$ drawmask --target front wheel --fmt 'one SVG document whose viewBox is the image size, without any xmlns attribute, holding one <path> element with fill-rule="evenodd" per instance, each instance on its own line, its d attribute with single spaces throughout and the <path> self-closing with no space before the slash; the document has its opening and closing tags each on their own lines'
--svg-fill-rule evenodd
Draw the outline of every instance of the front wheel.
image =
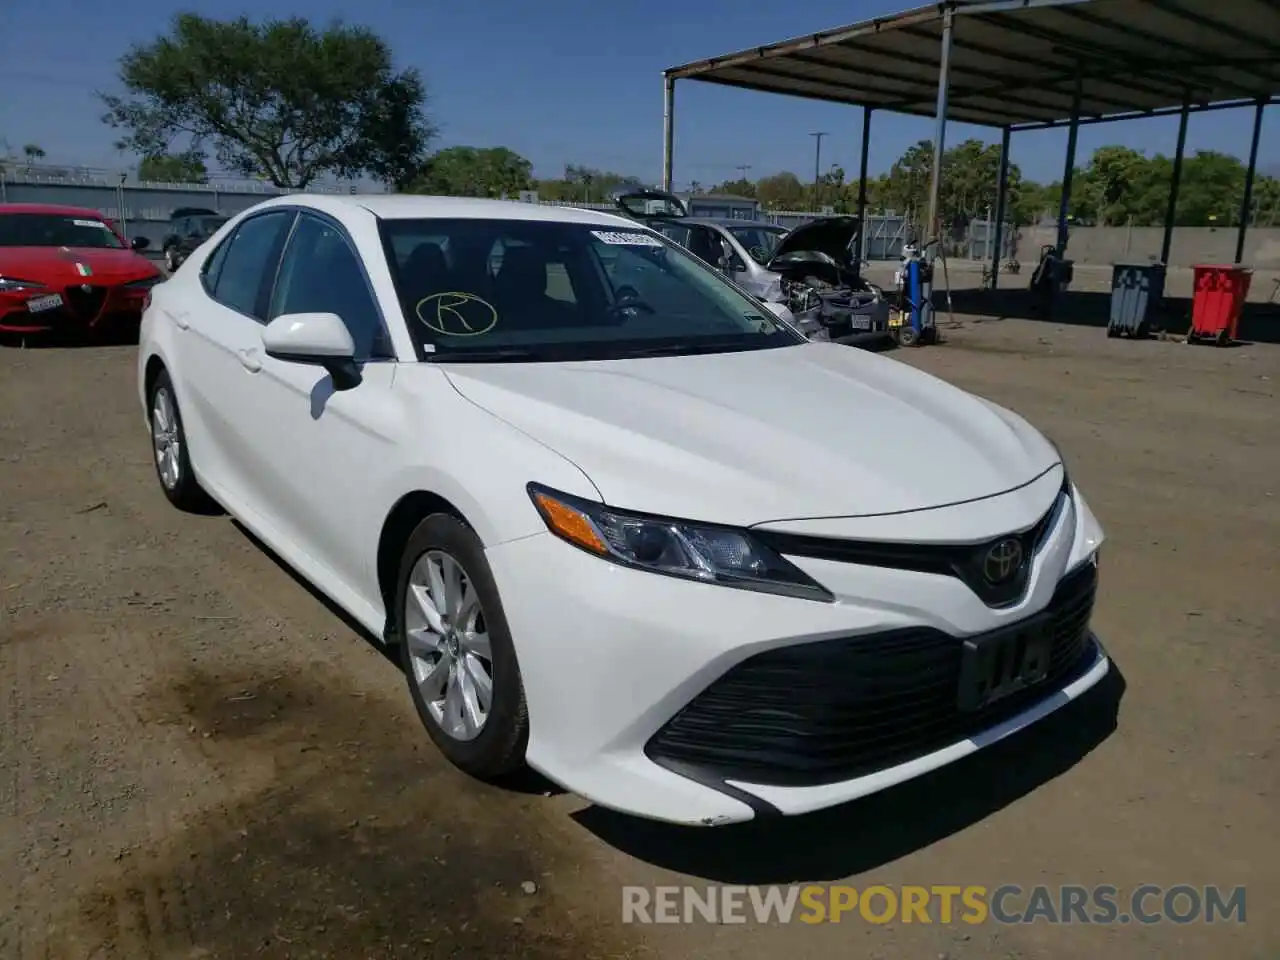
<svg viewBox="0 0 1280 960">
<path fill-rule="evenodd" d="M 173 385 L 167 371 L 161 371 L 151 391 L 149 408 L 154 460 L 157 476 L 167 499 L 177 508 L 191 512 L 203 512 L 209 508 L 211 501 L 200 485 L 191 466 L 187 440 Z"/>
<path fill-rule="evenodd" d="M 522 768 L 528 735 L 528 717 L 521 675 L 501 601 L 480 540 L 470 528 L 451 515 L 437 514 L 425 518 L 412 533 L 401 559 L 392 641 L 397 644 L 415 707 L 433 742 L 452 764 L 478 779 L 492 780 Z"/>
</svg>

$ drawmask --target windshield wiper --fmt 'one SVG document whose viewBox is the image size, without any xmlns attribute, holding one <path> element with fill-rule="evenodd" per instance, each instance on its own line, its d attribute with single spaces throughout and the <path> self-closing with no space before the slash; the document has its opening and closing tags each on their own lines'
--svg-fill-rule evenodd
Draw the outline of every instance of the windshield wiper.
<svg viewBox="0 0 1280 960">
<path fill-rule="evenodd" d="M 530 349 L 513 347 L 487 350 L 464 350 L 426 353 L 426 361 L 436 363 L 521 362 L 547 361 L 552 359 L 548 354 Z"/>
</svg>

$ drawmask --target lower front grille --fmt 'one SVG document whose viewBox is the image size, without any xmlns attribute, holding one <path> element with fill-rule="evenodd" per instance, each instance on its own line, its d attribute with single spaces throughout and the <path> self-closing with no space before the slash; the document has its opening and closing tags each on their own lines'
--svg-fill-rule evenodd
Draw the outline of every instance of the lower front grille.
<svg viewBox="0 0 1280 960">
<path fill-rule="evenodd" d="M 1097 587 L 1097 567 L 1087 563 L 1062 581 L 1045 613 L 1050 639 L 1048 672 L 1042 681 L 973 712 L 959 710 L 957 696 L 965 640 L 931 628 L 917 628 L 788 646 L 761 653 L 736 665 L 691 701 L 651 738 L 645 750 L 652 759 L 694 768 L 717 779 L 787 786 L 808 786 L 847 780 L 915 759 L 976 734 L 1026 709 L 1082 675 L 1090 661 L 1089 623 Z"/>
</svg>

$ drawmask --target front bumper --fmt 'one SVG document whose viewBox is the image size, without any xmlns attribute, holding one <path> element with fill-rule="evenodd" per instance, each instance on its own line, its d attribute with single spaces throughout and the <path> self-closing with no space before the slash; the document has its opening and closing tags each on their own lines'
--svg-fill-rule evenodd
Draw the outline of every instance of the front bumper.
<svg viewBox="0 0 1280 960">
<path fill-rule="evenodd" d="M 986 606 L 961 581 L 949 576 L 826 560 L 790 558 L 836 595 L 836 603 L 823 603 L 695 583 L 610 565 L 544 533 L 492 547 L 487 551 L 520 659 L 530 719 L 528 763 L 551 779 L 601 806 L 660 820 L 693 825 L 716 825 L 749 820 L 762 814 L 801 814 L 855 799 L 943 766 L 1023 728 L 1081 695 L 1108 673 L 1108 659 L 1087 625 L 1093 594 L 1080 622 L 1077 646 L 1043 683 L 959 725 L 942 723 L 932 737 L 917 738 L 899 749 L 795 776 L 764 758 L 755 770 L 733 755 L 735 746 L 748 744 L 761 717 L 774 746 L 785 745 L 789 732 L 767 718 L 769 704 L 759 691 L 737 705 L 723 698 L 708 711 L 704 706 L 768 654 L 843 649 L 864 652 L 890 631 L 924 632 L 935 640 L 934 650 L 959 647 L 963 639 L 1008 626 L 1050 609 L 1067 574 L 1079 575 L 1101 535 L 1079 496 L 1056 516 L 1033 561 L 1028 587 L 1020 602 L 998 609 Z M 812 707 L 836 688 L 814 684 L 826 667 L 779 679 Z M 910 721 L 886 728 L 909 733 Z"/>
<path fill-rule="evenodd" d="M 89 293 L 74 289 L 42 289 L 38 293 L 0 294 L 0 332 L 31 334 L 64 331 L 86 330 L 139 322 L 150 288 L 134 285 L 93 286 Z M 27 306 L 27 301 L 51 293 L 61 294 L 65 301 L 61 307 L 32 313 Z"/>
</svg>

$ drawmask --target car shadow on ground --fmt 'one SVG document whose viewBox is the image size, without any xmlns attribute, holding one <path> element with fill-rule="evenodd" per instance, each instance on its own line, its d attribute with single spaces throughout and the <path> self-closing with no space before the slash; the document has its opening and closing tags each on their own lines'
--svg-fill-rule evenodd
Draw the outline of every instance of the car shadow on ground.
<svg viewBox="0 0 1280 960">
<path fill-rule="evenodd" d="M 239 521 L 232 518 L 231 523 L 241 534 L 329 612 L 380 654 L 397 674 L 403 673 L 398 650 L 383 641 L 307 580 Z M 519 793 L 549 796 L 562 795 L 565 791 L 535 772 L 527 769 L 493 782 L 496 786 Z M 425 739 L 428 734 L 424 729 L 421 734 Z M 406 690 L 406 700 L 410 696 Z"/>
<path fill-rule="evenodd" d="M 1107 292 L 1067 291 L 1055 298 L 1047 314 L 1038 304 L 1029 290 L 1007 289 L 992 291 L 962 289 L 951 291 L 952 308 L 956 314 L 991 316 L 1000 319 L 1038 320 L 1057 324 L 1103 328 L 1108 325 L 1111 309 L 1111 294 Z M 1280 303 L 1249 302 L 1243 308 L 1237 333 L 1239 342 L 1280 343 Z M 1191 317 L 1191 299 L 1168 297 L 1151 307 L 1148 315 L 1151 331 L 1181 336 L 1189 332 Z M 941 319 L 947 316 L 945 294 L 935 295 L 935 315 Z"/>
<path fill-rule="evenodd" d="M 684 827 L 640 819 L 593 806 L 574 813 L 573 818 L 595 836 L 624 853 L 660 867 L 713 882 L 750 885 L 839 879 L 877 868 L 927 846 L 986 818 L 1069 770 L 1115 731 L 1126 682 L 1113 661 L 1111 671 L 1096 687 L 1033 726 L 949 766 L 899 786 L 841 806 L 805 816 L 716 828 Z"/>
</svg>

